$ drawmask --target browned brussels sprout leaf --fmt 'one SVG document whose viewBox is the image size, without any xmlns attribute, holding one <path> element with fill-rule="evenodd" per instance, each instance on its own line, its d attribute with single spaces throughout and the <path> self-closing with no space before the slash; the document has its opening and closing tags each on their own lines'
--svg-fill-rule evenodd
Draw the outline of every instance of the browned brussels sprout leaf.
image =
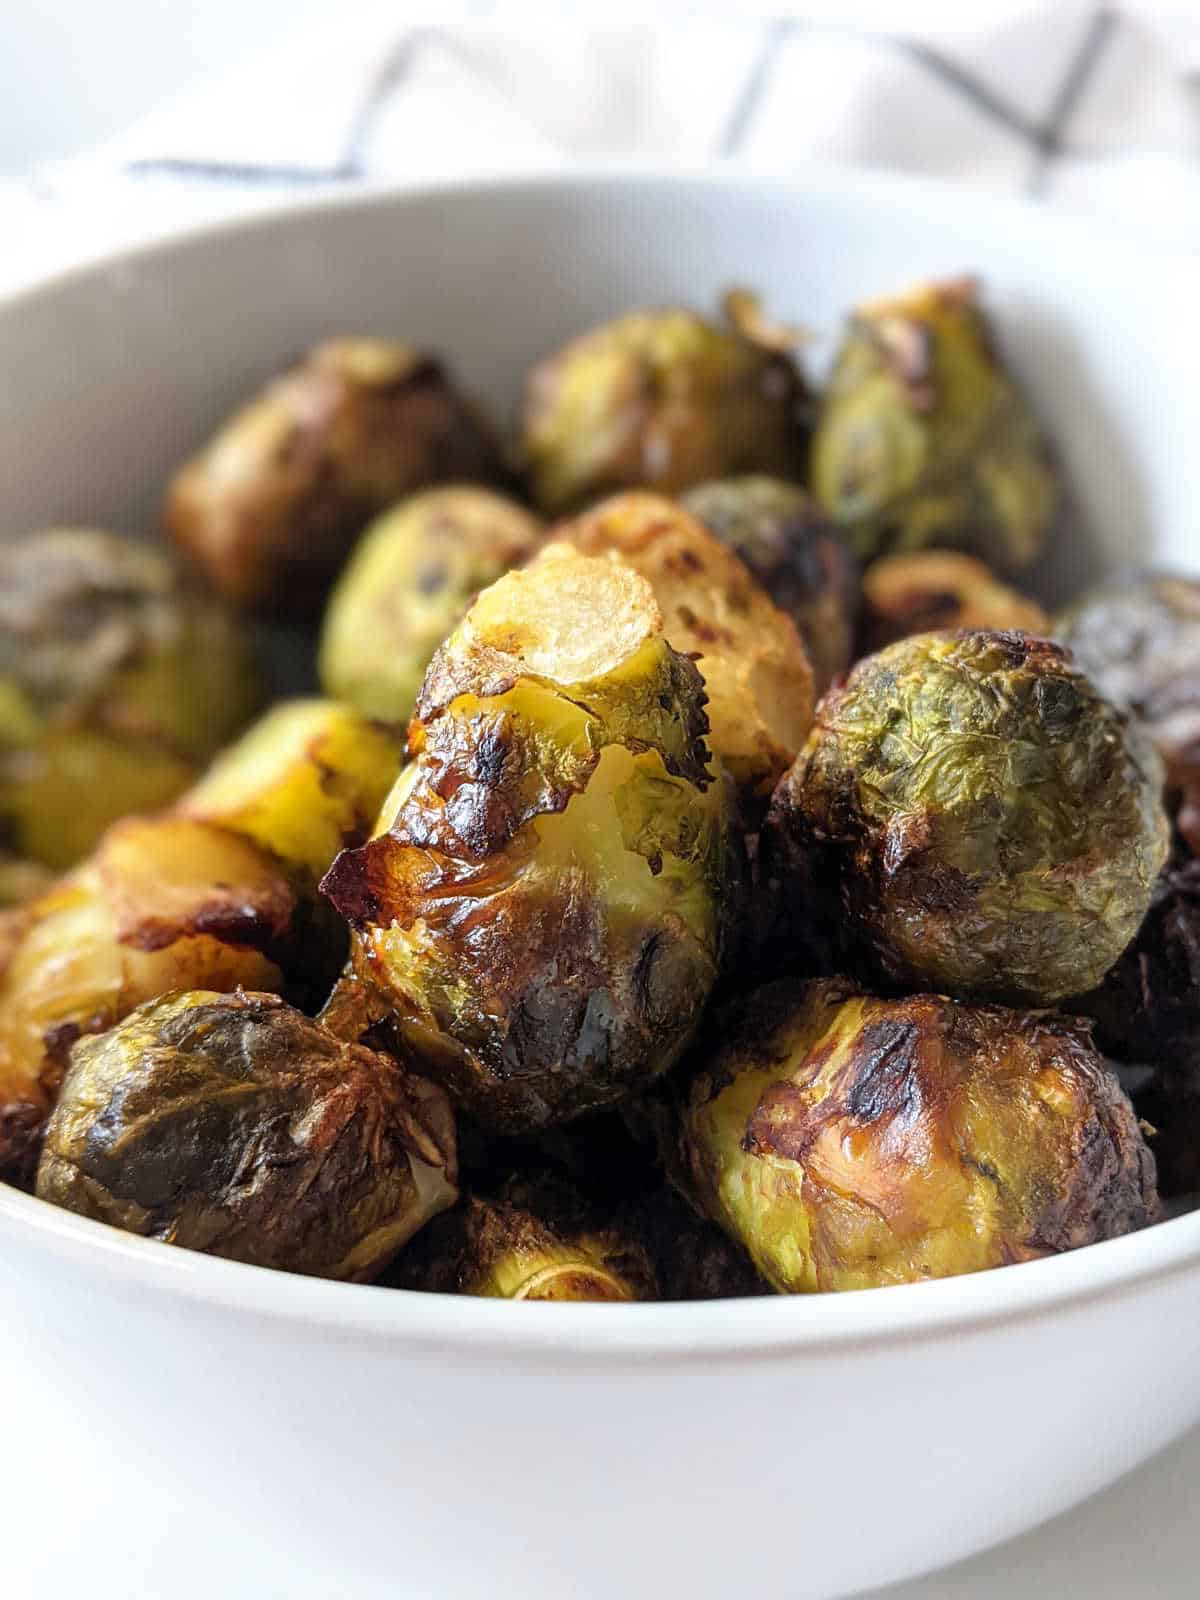
<svg viewBox="0 0 1200 1600">
<path fill-rule="evenodd" d="M 264 612 L 294 616 L 315 616 L 335 575 L 367 521 L 390 503 L 429 484 L 456 480 L 499 481 L 505 475 L 492 431 L 437 362 L 400 341 L 349 336 L 320 343 L 299 364 L 273 380 L 230 419 L 172 481 L 164 514 L 168 531 L 221 593 L 237 604 Z"/>
<path fill-rule="evenodd" d="M 1069 648 L 1103 694 L 1116 703 L 1131 708 L 1145 721 L 1165 762 L 1170 786 L 1184 788 L 1200 783 L 1200 582 L 1179 575 L 1125 572 L 1084 596 L 1058 618 L 1054 634 Z"/>
<path fill-rule="evenodd" d="M 387 999 L 403 1049 L 487 1126 L 516 1133 L 611 1103 L 672 1065 L 695 1027 L 719 965 L 726 846 L 725 790 L 708 773 L 702 684 L 694 665 L 668 646 L 649 585 L 622 564 L 551 546 L 533 564 L 490 587 L 432 661 L 410 732 L 412 759 L 386 803 L 374 839 L 339 856 L 322 887 L 350 923 L 356 976 Z"/>
<path fill-rule="evenodd" d="M 813 679 L 810 663 L 793 621 L 773 603 L 755 581 L 746 565 L 692 516 L 662 496 L 640 492 L 618 496 L 555 529 L 555 536 L 590 556 L 616 555 L 648 581 L 663 615 L 665 637 L 676 650 L 692 656 L 699 665 L 707 695 L 711 747 L 747 795 L 767 795 L 798 750 L 812 723 Z"/>
<path fill-rule="evenodd" d="M 870 564 L 863 575 L 864 623 L 863 651 L 871 653 L 912 634 L 949 629 L 1017 630 L 1044 636 L 1050 632 L 1050 620 L 1036 601 L 1003 583 L 983 563 L 958 551 L 928 550 L 879 558 Z"/>
<path fill-rule="evenodd" d="M 702 483 L 682 496 L 681 504 L 742 560 L 776 605 L 792 618 L 809 655 L 817 696 L 844 673 L 853 659 L 860 594 L 858 563 L 827 517 L 805 490 L 793 483 L 761 474 Z"/>
<path fill-rule="evenodd" d="M 541 533 L 541 521 L 511 499 L 476 487 L 455 486 L 425 491 L 386 511 L 365 531 L 326 608 L 320 648 L 320 677 L 325 690 L 373 718 L 405 724 L 411 716 L 425 671 L 436 649 L 461 620 L 478 592 L 532 555 Z"/>
<path fill-rule="evenodd" d="M 243 630 L 219 601 L 188 586 L 170 561 L 146 545 L 95 529 L 53 529 L 0 547 L 0 838 L 15 854 L 60 870 L 84 857 L 111 822 L 126 814 L 159 809 L 183 791 L 218 748 L 241 729 L 262 700 L 262 685 Z"/>
<path fill-rule="evenodd" d="M 900 296 L 862 305 L 851 318 L 820 407 L 812 444 L 811 479 L 814 492 L 865 560 L 881 553 L 950 545 L 965 546 L 1002 571 L 1026 567 L 1038 554 L 1054 515 L 1059 491 L 1041 431 L 1018 384 L 1002 364 L 972 279 L 922 285 Z"/>
<path fill-rule="evenodd" d="M 272 994 L 193 992 L 170 994 L 141 1007 L 109 1032 L 76 1044 L 57 1108 L 49 1121 L 36 1184 L 40 1198 L 136 1234 L 239 1261 L 322 1277 L 362 1280 L 375 1276 L 418 1229 L 457 1198 L 453 1116 L 441 1090 L 405 1072 L 392 1059 L 337 1039 Z"/>
<path fill-rule="evenodd" d="M 872 999 L 841 979 L 768 985 L 731 1012 L 691 1089 L 681 1126 L 681 1149 L 695 1194 L 710 1215 L 745 1245 L 766 1279 L 784 1293 L 867 1288 L 951 1276 L 1064 1251 L 1141 1228 L 1158 1214 L 1153 1161 L 1128 1100 L 1080 1024 L 1067 1019 L 922 995 L 895 1000 Z"/>
<path fill-rule="evenodd" d="M 1097 985 L 1137 932 L 1167 853 L 1168 827 L 1161 800 L 1161 766 L 1140 729 L 1103 699 L 1060 647 L 1022 634 L 983 631 L 916 635 L 863 660 L 819 706 L 817 724 L 804 750 L 776 790 L 762 844 L 773 875 L 786 896 L 790 861 L 809 864 L 796 893 L 831 878 L 841 898 L 839 935 L 890 984 L 1019 1002 L 1048 1003 Z"/>
<path fill-rule="evenodd" d="M 732 328 L 719 327 L 688 310 L 669 308 L 631 311 L 578 336 L 536 365 L 527 378 L 523 418 L 523 453 L 536 503 L 549 514 L 560 514 L 622 489 L 646 486 L 670 494 L 710 478 L 755 471 L 796 478 L 802 474 L 809 405 L 808 389 L 790 353 L 780 347 L 779 328 L 741 316 Z"/>
<path fill-rule="evenodd" d="M 515 1300 L 550 1301 L 629 1301 L 658 1299 L 656 1278 L 649 1256 L 635 1237 L 616 1226 L 603 1224 L 577 1196 L 556 1182 L 514 1181 L 495 1201 L 473 1197 L 432 1224 L 401 1257 L 390 1280 L 396 1287 Z"/>
</svg>

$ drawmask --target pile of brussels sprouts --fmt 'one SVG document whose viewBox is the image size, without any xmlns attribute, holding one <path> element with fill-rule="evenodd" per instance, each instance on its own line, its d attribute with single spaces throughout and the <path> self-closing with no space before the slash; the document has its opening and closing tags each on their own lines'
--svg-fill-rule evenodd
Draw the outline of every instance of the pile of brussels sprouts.
<svg viewBox="0 0 1200 1600">
<path fill-rule="evenodd" d="M 851 1289 L 943 1277 L 1055 1253 L 1141 1228 L 1200 1177 L 1200 583 L 1128 573 L 1052 618 L 1010 582 L 1055 540 L 1062 490 L 1034 412 L 1001 359 L 973 282 L 956 279 L 862 306 L 849 319 L 822 393 L 802 373 L 794 333 L 735 291 L 720 324 L 684 309 L 635 310 L 574 338 L 529 373 L 516 440 L 503 442 L 438 361 L 402 343 L 362 336 L 326 341 L 248 401 L 174 477 L 165 500 L 166 549 L 90 529 L 56 529 L 4 544 L 0 558 L 0 1177 L 60 1206 L 141 1235 L 244 1262 L 339 1279 L 511 1299 L 631 1301 Z M 300 679 L 279 678 L 281 636 Z"/>
</svg>

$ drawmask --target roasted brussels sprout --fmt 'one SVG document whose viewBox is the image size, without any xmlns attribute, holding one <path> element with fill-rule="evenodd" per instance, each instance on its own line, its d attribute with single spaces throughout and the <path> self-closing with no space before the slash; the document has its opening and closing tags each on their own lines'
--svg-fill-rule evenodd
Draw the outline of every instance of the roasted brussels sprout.
<svg viewBox="0 0 1200 1600">
<path fill-rule="evenodd" d="M 1001 570 L 1020 569 L 1036 558 L 1056 510 L 1057 485 L 1040 430 L 1019 386 L 1001 363 L 973 281 L 964 279 L 920 286 L 903 295 L 862 305 L 851 318 L 819 410 L 812 443 L 811 480 L 815 493 L 863 559 L 891 550 L 913 550 L 932 545 L 963 545 Z"/>
<path fill-rule="evenodd" d="M 1135 711 L 1145 721 L 1166 764 L 1168 784 L 1182 789 L 1200 784 L 1200 582 L 1173 574 L 1121 573 L 1082 598 L 1059 617 L 1054 635 L 1070 648 L 1085 671 L 1108 698 Z"/>
<path fill-rule="evenodd" d="M 809 656 L 818 696 L 847 669 L 853 659 L 857 616 L 860 600 L 858 563 L 823 512 L 800 486 L 769 476 L 751 475 L 703 483 L 682 496 L 680 504 L 744 562 L 777 606 L 793 619 Z"/>
<path fill-rule="evenodd" d="M 382 720 L 407 723 L 432 654 L 462 618 L 477 593 L 529 557 L 539 540 L 541 522 L 517 503 L 481 488 L 457 486 L 426 491 L 405 501 L 376 520 L 361 539 L 330 600 L 323 627 L 320 655 L 320 677 L 327 692 Z"/>
<path fill-rule="evenodd" d="M 813 685 L 811 666 L 793 622 L 770 601 L 742 562 L 699 522 L 666 498 L 642 492 L 618 496 L 555 529 L 555 536 L 590 556 L 614 554 L 648 581 L 663 615 L 665 635 L 674 649 L 697 658 L 707 694 L 711 746 L 741 788 L 751 794 L 767 795 L 802 743 L 812 723 Z"/>
<path fill-rule="evenodd" d="M 273 380 L 230 419 L 171 482 L 165 512 L 167 531 L 225 596 L 237 604 L 268 613 L 315 616 L 336 573 L 366 522 L 390 503 L 429 484 L 451 480 L 497 481 L 504 476 L 496 443 L 486 423 L 464 399 L 439 363 L 405 344 L 380 338 L 346 337 L 317 344 L 299 364 Z"/>
<path fill-rule="evenodd" d="M 261 1266 L 337 1279 L 364 1280 L 374 1277 L 421 1226 L 456 1200 L 454 1122 L 444 1094 L 376 1052 L 340 1041 L 272 994 L 195 992 L 167 995 L 139 1008 L 110 1032 L 77 1043 L 56 1110 L 49 1122 L 37 1177 L 38 1197 L 88 1217 L 167 1243 Z"/>
<path fill-rule="evenodd" d="M 319 880 L 341 847 L 365 840 L 402 765 L 400 737 L 345 704 L 316 698 L 282 703 L 274 707 L 220 758 L 176 806 L 180 814 L 228 828 L 269 850 L 294 871 Z"/>
<path fill-rule="evenodd" d="M 91 860 L 30 906 L 9 913 L 0 970 L 0 1176 L 24 1169 L 61 1080 L 70 1046 L 80 1036 L 108 1028 L 136 1006 L 169 990 L 189 987 L 280 989 L 306 971 L 329 978 L 340 960 L 336 942 L 277 862 L 234 834 L 181 818 L 128 819 L 113 826 Z"/>
<path fill-rule="evenodd" d="M 346 930 L 314 887 L 341 847 L 364 839 L 401 761 L 398 740 L 354 712 L 330 702 L 310 701 L 278 707 L 261 720 L 169 814 L 114 824 L 90 859 L 37 902 L 11 913 L 8 938 L 0 939 L 0 1172 L 24 1161 L 62 1075 L 66 1050 L 77 1036 L 109 1028 L 142 1002 L 179 988 L 280 990 L 301 1004 L 320 1003 L 346 956 Z"/>
<path fill-rule="evenodd" d="M 1103 700 L 1061 647 L 1022 634 L 980 631 L 916 635 L 865 659 L 822 701 L 813 735 L 774 795 L 763 843 L 786 892 L 788 854 L 801 863 L 814 853 L 827 864 L 841 898 L 841 926 L 850 950 L 869 956 L 882 979 L 910 988 L 927 986 L 958 995 L 1047 1004 L 1096 985 L 1136 934 L 1167 853 L 1168 829 L 1161 802 L 1161 766 L 1140 729 Z"/>
<path fill-rule="evenodd" d="M 792 478 L 803 474 L 809 391 L 787 348 L 795 338 L 741 315 L 740 326 L 721 328 L 688 310 L 669 308 L 631 311 L 576 337 L 535 366 L 527 379 L 523 420 L 523 453 L 536 503 L 551 515 L 572 510 L 606 494 L 643 485 L 671 494 L 704 480 L 743 472 L 764 472 Z"/>
<path fill-rule="evenodd" d="M 658 1299 L 655 1272 L 645 1249 L 621 1228 L 600 1223 L 578 1196 L 557 1183 L 516 1181 L 495 1201 L 473 1197 L 432 1224 L 401 1257 L 391 1280 L 396 1287 L 515 1300 L 550 1301 L 629 1301 Z"/>
<path fill-rule="evenodd" d="M 219 602 L 188 587 L 168 560 L 143 544 L 95 529 L 54 529 L 0 547 L 0 837 L 13 853 L 60 870 L 86 856 L 110 822 L 127 813 L 159 809 L 182 792 L 220 745 L 240 730 L 261 702 L 261 687 L 244 634 Z"/>
<path fill-rule="evenodd" d="M 945 1277 L 1059 1252 L 1126 1233 L 1155 1219 L 1154 1163 L 1128 1101 L 1081 1026 L 1066 1019 L 921 995 L 895 1000 L 872 999 L 841 980 L 771 984 L 737 1008 L 693 1085 L 682 1121 L 681 1150 L 694 1191 L 711 1215 L 746 1246 L 763 1276 L 781 1293 L 845 1290 Z"/>
<path fill-rule="evenodd" d="M 988 567 L 971 556 L 952 551 L 928 550 L 880 558 L 869 565 L 862 579 L 864 607 L 864 653 L 873 652 L 912 634 L 951 629 L 1017 630 L 1044 636 L 1050 632 L 1050 620 L 1036 601 L 998 580 Z"/>
<path fill-rule="evenodd" d="M 413 760 L 397 782 L 370 843 L 340 856 L 321 886 L 350 923 L 357 976 L 388 999 L 404 1050 L 487 1126 L 510 1131 L 539 1126 L 615 1101 L 673 1064 L 695 1026 L 718 967 L 726 841 L 725 790 L 708 772 L 702 682 L 694 664 L 669 647 L 649 584 L 620 562 L 584 558 L 565 546 L 550 546 L 530 565 L 485 591 L 431 664 L 409 734 Z"/>
</svg>

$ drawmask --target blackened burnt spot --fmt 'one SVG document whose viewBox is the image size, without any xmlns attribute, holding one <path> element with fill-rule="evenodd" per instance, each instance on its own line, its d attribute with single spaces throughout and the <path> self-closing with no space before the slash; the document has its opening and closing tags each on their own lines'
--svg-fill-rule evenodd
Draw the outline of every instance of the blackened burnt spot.
<svg viewBox="0 0 1200 1600">
<path fill-rule="evenodd" d="M 922 1101 L 917 1052 L 921 1033 L 914 1023 L 882 1020 L 864 1025 L 856 1036 L 844 1101 L 847 1112 L 861 1122 L 871 1122 L 901 1115 L 906 1121 L 914 1119 L 921 1109 Z"/>
<path fill-rule="evenodd" d="M 475 773 L 479 781 L 490 787 L 494 787 L 500 784 L 510 745 L 509 728 L 493 721 L 486 725 L 475 747 L 474 756 Z"/>
<path fill-rule="evenodd" d="M 1078 685 L 1072 679 L 1055 676 L 1051 677 L 1039 677 L 1034 686 L 1033 699 L 1040 721 L 1049 733 L 1054 734 L 1070 731 L 1078 722 L 1083 710 L 1084 702 Z"/>
<path fill-rule="evenodd" d="M 319 886 L 320 891 L 347 921 L 360 926 L 377 920 L 381 910 L 370 880 L 369 859 L 373 847 L 382 841 L 373 842 L 357 849 L 342 850 L 322 879 Z"/>
</svg>

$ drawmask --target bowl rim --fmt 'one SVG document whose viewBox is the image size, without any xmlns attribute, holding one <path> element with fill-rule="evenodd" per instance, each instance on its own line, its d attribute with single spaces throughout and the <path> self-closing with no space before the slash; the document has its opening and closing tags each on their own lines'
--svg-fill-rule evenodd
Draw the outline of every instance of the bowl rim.
<svg viewBox="0 0 1200 1600">
<path fill-rule="evenodd" d="M 0 1238 L 21 1236 L 66 1268 L 86 1272 L 103 1268 L 108 1289 L 174 1296 L 224 1312 L 248 1314 L 338 1340 L 356 1337 L 438 1355 L 464 1351 L 497 1359 L 597 1364 L 669 1358 L 674 1367 L 690 1360 L 747 1359 L 937 1337 L 1049 1315 L 1072 1303 L 1117 1299 L 1156 1281 L 1200 1269 L 1200 1211 L 1178 1216 L 1139 1232 L 1058 1256 L 943 1280 L 834 1294 L 622 1305 L 556 1303 L 553 1308 L 319 1280 L 174 1249 L 68 1212 L 0 1183 Z M 1081 218 L 1046 211 L 1027 199 L 972 190 L 941 180 L 819 165 L 787 171 L 627 161 L 576 164 L 568 169 L 475 175 L 411 182 L 343 185 L 144 235 L 130 245 L 102 247 L 0 295 L 0 321 L 79 283 L 168 262 L 172 256 L 237 235 L 268 235 L 281 224 L 334 212 L 374 211 L 432 199 L 489 194 L 669 187 L 708 193 L 777 190 L 936 215 L 940 210 L 1007 218 L 1022 230 L 1095 248 L 1151 273 L 1157 295 L 1186 293 L 1187 267 L 1181 252 L 1113 237 Z"/>
</svg>

